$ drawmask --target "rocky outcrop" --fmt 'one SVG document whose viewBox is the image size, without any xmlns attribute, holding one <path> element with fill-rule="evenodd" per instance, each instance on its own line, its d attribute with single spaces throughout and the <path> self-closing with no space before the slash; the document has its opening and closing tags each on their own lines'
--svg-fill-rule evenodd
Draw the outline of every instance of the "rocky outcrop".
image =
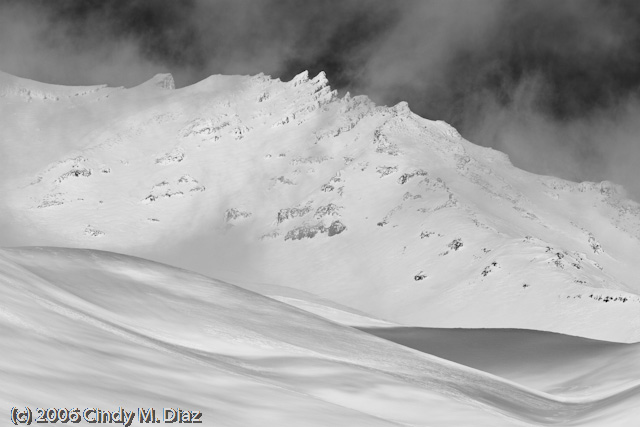
<svg viewBox="0 0 640 427">
<path fill-rule="evenodd" d="M 271 179 L 277 183 L 279 183 L 287 185 L 295 185 L 295 183 L 291 180 L 287 178 L 284 176 L 278 176 L 280 177 L 273 178 Z"/>
<path fill-rule="evenodd" d="M 91 237 L 102 237 L 106 234 L 104 232 L 95 228 L 88 224 L 84 231 L 84 234 Z"/>
<path fill-rule="evenodd" d="M 447 247 L 454 251 L 456 251 L 463 247 L 463 243 L 461 238 L 457 238 L 455 239 L 447 245 Z"/>
<path fill-rule="evenodd" d="M 38 208 L 47 208 L 49 207 L 62 205 L 66 202 L 65 201 L 62 194 L 60 193 L 53 193 L 55 194 L 50 194 L 46 195 L 37 207 Z"/>
<path fill-rule="evenodd" d="M 167 165 L 184 161 L 185 155 L 184 150 L 180 148 L 176 148 L 170 152 L 156 159 L 156 164 L 163 165 Z"/>
<path fill-rule="evenodd" d="M 396 156 L 400 153 L 398 146 L 394 143 L 390 141 L 386 134 L 385 134 L 381 128 L 377 128 L 374 133 L 374 143 L 376 147 L 376 152 L 389 155 Z"/>
<path fill-rule="evenodd" d="M 380 174 L 380 178 L 384 177 L 393 173 L 395 173 L 399 170 L 397 166 L 379 166 L 376 168 L 376 172 Z"/>
<path fill-rule="evenodd" d="M 322 233 L 325 229 L 322 224 L 318 224 L 314 225 L 305 225 L 294 229 L 289 231 L 285 236 L 284 240 L 300 240 L 304 238 L 311 238 L 315 237 L 318 233 Z"/>
<path fill-rule="evenodd" d="M 181 137 L 202 136 L 212 135 L 211 139 L 216 140 L 220 139 L 219 131 L 230 124 L 228 122 L 216 123 L 210 119 L 206 119 L 200 118 L 192 121 L 184 128 L 180 132 Z"/>
<path fill-rule="evenodd" d="M 339 221 L 335 220 L 329 227 L 326 227 L 321 223 L 313 225 L 304 225 L 289 231 L 285 236 L 284 240 L 300 240 L 304 238 L 312 238 L 319 234 L 326 234 L 330 237 L 340 234 L 348 228 L 345 225 Z"/>
<path fill-rule="evenodd" d="M 403 184 L 407 183 L 410 179 L 416 176 L 428 176 L 428 173 L 425 171 L 420 169 L 413 172 L 405 173 L 401 175 L 398 179 L 398 184 Z"/>
<path fill-rule="evenodd" d="M 348 228 L 345 225 L 339 221 L 334 221 L 327 229 L 327 233 L 329 237 L 339 234 L 340 234 Z"/>
<path fill-rule="evenodd" d="M 142 202 L 146 204 L 151 203 L 164 198 L 183 197 L 185 193 L 178 191 L 171 191 L 169 190 L 164 193 L 158 194 L 151 194 L 144 198 Z"/>
<path fill-rule="evenodd" d="M 315 219 L 320 219 L 326 216 L 339 216 L 339 210 L 343 209 L 342 208 L 341 206 L 338 206 L 332 203 L 327 204 L 329 205 L 318 207 L 314 215 Z"/>
<path fill-rule="evenodd" d="M 244 219 L 249 218 L 253 213 L 245 211 L 235 208 L 230 208 L 225 211 L 224 218 L 225 223 L 232 223 Z"/>
<path fill-rule="evenodd" d="M 174 79 L 172 75 L 167 73 L 168 74 L 159 74 L 157 75 L 153 78 L 155 86 L 159 87 L 166 90 L 171 90 L 175 89 L 175 83 Z"/>
<path fill-rule="evenodd" d="M 61 183 L 69 178 L 76 177 L 90 177 L 92 174 L 92 170 L 87 168 L 75 168 L 71 170 L 58 177 L 55 181 L 57 183 Z"/>
<path fill-rule="evenodd" d="M 166 180 L 164 180 L 154 185 L 151 190 L 149 195 L 141 201 L 146 204 L 155 202 L 161 199 L 168 198 L 183 197 L 185 193 L 204 192 L 207 188 L 199 184 L 198 180 L 189 175 L 184 175 L 177 179 L 173 184 Z"/>
<path fill-rule="evenodd" d="M 302 164 L 320 164 L 329 160 L 330 160 L 330 158 L 326 156 L 321 156 L 317 157 L 297 157 L 291 160 L 290 163 L 293 167 L 294 166 Z"/>
<path fill-rule="evenodd" d="M 287 220 L 298 217 L 302 217 L 306 215 L 311 212 L 312 208 L 310 205 L 306 205 L 306 206 L 298 208 L 299 207 L 281 209 L 277 215 L 277 223 L 279 224 Z"/>
<path fill-rule="evenodd" d="M 321 187 L 321 191 L 326 192 L 331 192 L 335 190 L 337 188 L 343 188 L 343 186 L 339 186 L 343 181 L 340 175 L 341 174 L 336 174 L 335 176 L 330 179 L 328 183 L 323 184 Z"/>
</svg>

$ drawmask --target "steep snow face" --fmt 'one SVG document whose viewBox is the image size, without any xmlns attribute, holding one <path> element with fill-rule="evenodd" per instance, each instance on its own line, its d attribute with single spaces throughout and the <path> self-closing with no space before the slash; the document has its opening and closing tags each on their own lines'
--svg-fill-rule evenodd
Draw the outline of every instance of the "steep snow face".
<svg viewBox="0 0 640 427">
<path fill-rule="evenodd" d="M 55 117 L 40 124 L 50 138 L 71 135 L 74 149 L 35 173 L 17 173 L 6 193 L 10 212 L 21 220 L 14 228 L 23 234 L 25 244 L 48 244 L 109 249 L 162 260 L 242 284 L 269 283 L 298 288 L 392 322 L 416 326 L 459 327 L 498 327 L 540 329 L 614 341 L 640 341 L 640 284 L 637 280 L 637 266 L 640 261 L 640 205 L 625 199 L 623 190 L 609 183 L 576 183 L 527 173 L 512 166 L 505 154 L 468 143 L 449 125 L 415 116 L 404 102 L 392 107 L 378 107 L 364 96 L 339 98 L 322 73 L 313 79 L 303 72 L 288 83 L 260 76 L 213 76 L 193 86 L 172 90 L 171 78 L 163 75 L 133 89 L 111 91 L 108 98 L 87 99 L 64 111 L 57 103 L 21 100 L 18 108 L 30 117 Z M 80 110 L 86 119 L 79 125 L 72 112 Z M 21 132 L 9 129 L 15 139 Z"/>
<path fill-rule="evenodd" d="M 180 269 L 132 257 L 96 251 L 53 248 L 0 249 L 0 338 L 5 345 L 0 362 L 3 386 L 0 390 L 0 404 L 8 406 L 99 408 L 105 410 L 175 407 L 202 412 L 202 425 L 237 426 L 318 426 L 339 425 L 362 426 L 519 426 L 540 425 L 627 426 L 640 415 L 640 386 L 632 380 L 619 381 L 630 368 L 637 369 L 638 346 L 609 345 L 608 356 L 620 356 L 603 371 L 601 364 L 581 358 L 579 372 L 596 376 L 572 378 L 572 385 L 586 390 L 578 396 L 543 392 L 340 325 L 247 290 Z M 438 341 L 449 351 L 461 342 L 441 335 Z M 554 352 L 554 347 L 541 345 L 545 354 Z M 516 356 L 508 366 L 522 363 Z M 506 358 L 498 353 L 493 360 Z M 626 355 L 618 350 L 627 347 Z"/>
</svg>

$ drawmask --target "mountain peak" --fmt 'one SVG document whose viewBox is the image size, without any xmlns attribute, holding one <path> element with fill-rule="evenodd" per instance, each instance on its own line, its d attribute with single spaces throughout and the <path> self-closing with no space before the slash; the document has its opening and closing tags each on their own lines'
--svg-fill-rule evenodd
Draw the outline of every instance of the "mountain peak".
<svg viewBox="0 0 640 427">
<path fill-rule="evenodd" d="M 175 89 L 175 83 L 172 74 L 168 73 L 159 73 L 154 76 L 150 79 L 138 86 L 139 87 L 158 87 L 162 89 L 171 90 Z"/>
<path fill-rule="evenodd" d="M 407 102 L 384 108 L 361 96 L 339 98 L 322 72 L 311 79 L 305 70 L 286 83 L 266 76 L 213 76 L 186 88 L 148 97 L 114 97 L 81 105 L 91 113 L 82 121 L 77 150 L 24 179 L 27 185 L 10 193 L 9 204 L 31 240 L 47 245 L 88 247 L 122 251 L 166 261 L 224 279 L 249 282 L 264 282 L 295 287 L 401 324 L 441 327 L 501 327 L 538 329 L 627 342 L 640 339 L 640 290 L 633 267 L 640 261 L 640 206 L 620 199 L 617 189 L 607 183 L 587 185 L 527 173 L 514 167 L 502 153 L 470 143 L 447 123 L 425 119 L 411 113 Z M 140 86 L 172 88 L 172 77 L 160 74 Z M 42 131 L 50 140 L 62 134 L 56 125 L 71 122 L 62 116 Z M 578 316 L 589 316 L 593 322 L 574 321 Z M 603 319 L 625 319 L 615 325 Z"/>
</svg>

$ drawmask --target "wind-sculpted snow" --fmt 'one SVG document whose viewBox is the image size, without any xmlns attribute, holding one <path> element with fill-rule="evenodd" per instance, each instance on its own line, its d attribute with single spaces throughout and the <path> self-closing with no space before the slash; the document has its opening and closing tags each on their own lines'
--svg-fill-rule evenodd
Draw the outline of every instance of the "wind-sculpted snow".
<svg viewBox="0 0 640 427">
<path fill-rule="evenodd" d="M 446 123 L 419 118 L 404 102 L 392 107 L 378 106 L 364 96 L 336 95 L 323 72 L 312 79 L 305 71 L 287 83 L 264 76 L 212 76 L 192 86 L 174 90 L 166 74 L 132 89 L 100 89 L 94 95 L 49 103 L 0 98 L 1 105 L 11 102 L 17 118 L 7 121 L 4 140 L 24 139 L 10 149 L 30 148 L 29 141 L 47 141 L 47 147 L 75 147 L 52 157 L 61 160 L 42 165 L 29 163 L 12 174 L 4 202 L 17 222 L 12 225 L 24 243 L 109 249 L 144 256 L 243 283 L 258 282 L 292 286 L 394 322 L 411 326 L 511 328 L 537 329 L 620 342 L 640 342 L 637 267 L 640 263 L 640 205 L 625 198 L 624 190 L 610 183 L 577 183 L 530 174 L 513 167 L 505 154 L 473 145 Z"/>
<path fill-rule="evenodd" d="M 578 396 L 544 392 L 362 332 L 225 282 L 139 258 L 98 251 L 55 248 L 0 249 L 0 336 L 6 345 L 0 362 L 3 382 L 0 397 L 3 406 L 124 408 L 175 407 L 202 412 L 203 425 L 380 426 L 420 425 L 439 426 L 506 426 L 539 425 L 630 426 L 640 417 L 640 384 L 632 381 L 620 382 L 626 371 L 637 369 L 638 349 L 636 345 L 621 353 L 619 345 L 583 346 L 578 369 L 587 379 L 581 380 L 582 391 Z M 444 333 L 438 335 L 442 354 L 457 357 L 451 349 L 465 344 Z M 586 356 L 593 349 L 601 361 L 610 356 L 607 374 L 597 371 L 603 367 Z M 536 351 L 553 352 L 553 347 L 544 347 L 539 339 Z M 588 383 L 592 379 L 598 390 L 590 393 Z M 518 366 L 520 360 L 512 357 L 509 366 Z"/>
<path fill-rule="evenodd" d="M 47 102 L 67 100 L 73 97 L 80 97 L 95 93 L 102 90 L 110 91 L 105 85 L 93 86 L 60 86 L 42 83 L 22 78 L 16 77 L 0 71 L 0 97 L 12 100 L 17 100 L 29 102 Z"/>
</svg>

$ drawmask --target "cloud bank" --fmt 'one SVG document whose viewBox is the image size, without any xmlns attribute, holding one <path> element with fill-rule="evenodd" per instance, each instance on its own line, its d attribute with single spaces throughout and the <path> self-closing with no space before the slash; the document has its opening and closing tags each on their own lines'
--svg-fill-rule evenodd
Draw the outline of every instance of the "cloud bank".
<svg viewBox="0 0 640 427">
<path fill-rule="evenodd" d="M 0 3 L 0 69 L 13 74 L 56 84 L 134 86 L 158 72 L 172 72 L 179 86 L 191 84 L 212 74 L 268 74 L 285 80 L 307 68 L 312 74 L 324 70 L 335 88 L 368 95 L 384 105 L 407 100 L 413 111 L 428 118 L 445 120 L 457 127 L 468 140 L 505 151 L 516 165 L 531 171 L 577 180 L 610 180 L 623 184 L 640 201 L 640 183 L 636 169 L 640 156 L 638 129 L 640 74 L 640 6 L 636 1 L 574 0 L 525 0 L 521 1 L 489 0 L 390 1 L 378 0 L 305 1 L 283 0 L 187 0 L 179 2 L 162 0 L 57 0 L 6 0 Z"/>
</svg>

